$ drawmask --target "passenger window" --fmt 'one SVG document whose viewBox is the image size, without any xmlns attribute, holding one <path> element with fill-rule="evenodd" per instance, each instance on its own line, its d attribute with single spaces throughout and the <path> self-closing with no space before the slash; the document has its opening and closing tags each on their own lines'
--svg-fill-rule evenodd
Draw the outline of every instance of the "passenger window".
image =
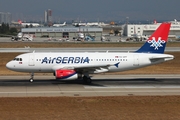
<svg viewBox="0 0 180 120">
<path fill-rule="evenodd" d="M 20 58 L 20 61 L 22 61 L 22 58 Z"/>
</svg>

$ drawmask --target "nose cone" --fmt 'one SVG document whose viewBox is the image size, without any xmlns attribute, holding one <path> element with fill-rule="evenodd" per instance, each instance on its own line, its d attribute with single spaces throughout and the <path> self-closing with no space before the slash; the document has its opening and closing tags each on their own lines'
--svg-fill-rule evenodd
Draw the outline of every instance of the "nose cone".
<svg viewBox="0 0 180 120">
<path fill-rule="evenodd" d="M 13 65 L 11 61 L 6 64 L 6 68 L 10 69 L 11 71 L 13 69 Z"/>
</svg>

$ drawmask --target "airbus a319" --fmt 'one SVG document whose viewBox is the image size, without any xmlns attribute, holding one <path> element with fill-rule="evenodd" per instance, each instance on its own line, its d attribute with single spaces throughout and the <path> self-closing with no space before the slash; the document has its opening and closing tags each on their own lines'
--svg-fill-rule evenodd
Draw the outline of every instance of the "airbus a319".
<svg viewBox="0 0 180 120">
<path fill-rule="evenodd" d="M 140 68 L 147 66 L 156 64 L 171 60 L 174 58 L 174 55 L 164 54 L 165 47 L 167 42 L 170 27 L 171 23 L 162 23 L 157 29 L 149 38 L 141 48 L 134 52 L 128 53 L 130 52 L 119 53 L 121 52 L 108 52 L 100 53 L 96 52 L 92 53 L 92 52 L 87 53 L 83 52 L 70 52 L 66 53 L 58 52 L 36 52 L 21 54 L 16 57 L 11 61 L 6 64 L 6 67 L 11 70 L 21 72 L 28 72 L 32 74 L 30 80 L 32 83 L 33 79 L 34 73 L 53 73 L 57 80 L 70 80 L 83 79 L 87 83 L 91 83 L 91 79 L 89 75 L 92 74 L 107 72 L 114 72 L 123 71 Z"/>
</svg>

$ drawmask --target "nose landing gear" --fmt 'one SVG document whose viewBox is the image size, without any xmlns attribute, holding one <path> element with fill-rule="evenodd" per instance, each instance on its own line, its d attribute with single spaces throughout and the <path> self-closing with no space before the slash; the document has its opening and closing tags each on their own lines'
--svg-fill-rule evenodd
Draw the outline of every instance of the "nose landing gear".
<svg viewBox="0 0 180 120">
<path fill-rule="evenodd" d="M 33 77 L 34 79 L 34 73 L 31 73 L 31 77 L 29 81 L 32 82 L 34 81 Z"/>
</svg>

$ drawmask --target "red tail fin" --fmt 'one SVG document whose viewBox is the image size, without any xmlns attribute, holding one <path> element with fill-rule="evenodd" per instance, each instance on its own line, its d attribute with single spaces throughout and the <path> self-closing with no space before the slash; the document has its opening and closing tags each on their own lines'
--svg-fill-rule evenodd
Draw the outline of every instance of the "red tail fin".
<svg viewBox="0 0 180 120">
<path fill-rule="evenodd" d="M 20 20 L 17 21 L 19 22 L 17 23 L 22 24 L 22 21 Z"/>
<path fill-rule="evenodd" d="M 165 50 L 166 43 L 168 39 L 168 36 L 170 28 L 171 23 L 162 23 L 157 29 L 146 42 L 140 49 L 135 52 L 141 52 L 148 53 L 146 52 L 155 53 L 164 53 L 164 48 Z"/>
<path fill-rule="evenodd" d="M 156 41 L 157 42 L 160 37 L 162 41 L 163 39 L 166 43 L 168 39 L 167 40 L 168 36 L 171 23 L 162 23 L 157 29 L 151 36 L 152 37 L 149 37 L 148 41 L 151 40 L 153 40 L 154 37 Z"/>
</svg>

